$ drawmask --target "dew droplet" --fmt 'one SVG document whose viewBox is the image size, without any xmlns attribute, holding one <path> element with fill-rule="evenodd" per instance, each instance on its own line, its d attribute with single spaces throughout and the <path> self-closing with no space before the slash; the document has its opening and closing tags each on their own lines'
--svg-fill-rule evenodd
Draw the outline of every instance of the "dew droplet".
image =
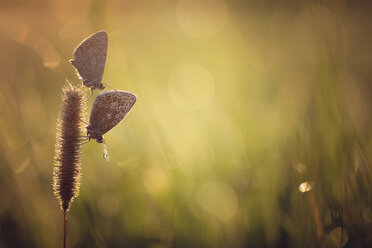
<svg viewBox="0 0 372 248">
<path fill-rule="evenodd" d="M 109 161 L 109 157 L 107 148 L 106 143 L 103 143 L 103 156 L 106 161 Z"/>
</svg>

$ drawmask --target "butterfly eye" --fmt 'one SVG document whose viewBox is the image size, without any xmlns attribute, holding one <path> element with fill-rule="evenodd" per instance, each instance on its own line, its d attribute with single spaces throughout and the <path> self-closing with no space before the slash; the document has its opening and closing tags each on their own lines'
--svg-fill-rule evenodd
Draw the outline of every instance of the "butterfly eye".
<svg viewBox="0 0 372 248">
<path fill-rule="evenodd" d="M 107 118 L 110 119 L 111 119 L 111 114 L 107 114 Z"/>
<path fill-rule="evenodd" d="M 116 114 L 115 117 L 116 118 L 118 119 L 119 118 L 119 114 Z"/>
<path fill-rule="evenodd" d="M 115 120 L 111 123 L 114 125 L 118 124 L 117 123 L 117 121 Z"/>
<path fill-rule="evenodd" d="M 115 108 L 117 109 L 115 110 L 120 111 L 120 107 L 119 106 Z"/>
<path fill-rule="evenodd" d="M 109 106 L 106 102 L 105 107 L 106 108 L 110 107 Z"/>
</svg>

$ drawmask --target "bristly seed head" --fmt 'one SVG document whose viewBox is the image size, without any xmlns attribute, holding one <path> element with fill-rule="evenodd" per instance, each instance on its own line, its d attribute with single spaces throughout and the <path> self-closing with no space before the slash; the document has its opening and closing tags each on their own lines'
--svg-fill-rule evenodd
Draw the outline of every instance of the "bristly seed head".
<svg viewBox="0 0 372 248">
<path fill-rule="evenodd" d="M 81 146 L 85 128 L 83 122 L 86 105 L 85 91 L 80 87 L 72 86 L 69 82 L 63 89 L 62 101 L 61 108 L 57 122 L 57 128 L 55 152 L 53 185 L 54 193 L 60 201 L 61 207 L 64 211 L 68 210 L 73 199 L 78 195 L 79 191 L 81 174 L 80 170 L 81 158 Z"/>
</svg>

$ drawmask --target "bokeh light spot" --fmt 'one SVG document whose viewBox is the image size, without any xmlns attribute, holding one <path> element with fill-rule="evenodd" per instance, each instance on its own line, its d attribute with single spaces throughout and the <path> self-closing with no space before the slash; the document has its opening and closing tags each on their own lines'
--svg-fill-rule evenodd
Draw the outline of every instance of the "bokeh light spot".
<svg viewBox="0 0 372 248">
<path fill-rule="evenodd" d="M 172 101 L 178 106 L 184 109 L 189 110 L 195 110 L 203 107 L 209 104 L 214 94 L 215 81 L 213 77 L 209 71 L 204 67 L 200 65 L 196 64 L 184 64 L 175 71 L 171 76 L 169 83 L 169 93 Z"/>
<path fill-rule="evenodd" d="M 301 163 L 297 163 L 296 165 L 296 169 L 299 174 L 303 174 L 306 170 L 306 168 L 305 164 Z"/>
<path fill-rule="evenodd" d="M 216 34 L 222 30 L 227 21 L 228 17 L 228 9 L 226 4 L 224 0 L 208 0 L 204 1 L 192 0 L 179 0 L 177 7 L 177 19 L 180 26 L 185 32 L 196 37 L 201 38 L 206 38 Z"/>
<path fill-rule="evenodd" d="M 163 193 L 167 191 L 168 187 L 168 179 L 164 171 L 159 168 L 155 167 L 152 167 L 145 172 L 144 180 L 144 184 L 147 190 L 154 195 L 158 195 Z"/>
<path fill-rule="evenodd" d="M 60 56 L 51 41 L 42 33 L 37 30 L 30 27 L 17 19 L 11 15 L 7 15 L 0 18 L 0 31 L 3 35 L 16 42 L 20 44 L 28 47 L 34 51 L 42 60 L 44 66 L 50 68 L 54 68 L 58 66 L 60 62 Z"/>
<path fill-rule="evenodd" d="M 60 61 L 60 55 L 53 49 L 49 49 L 43 52 L 43 65 L 48 68 L 55 68 L 59 65 Z"/>
<path fill-rule="evenodd" d="M 300 192 L 304 193 L 309 191 L 312 190 L 313 186 L 313 183 L 311 182 L 304 182 L 300 184 L 299 189 Z"/>
<path fill-rule="evenodd" d="M 217 217 L 220 221 L 225 222 L 232 218 L 236 214 L 238 206 L 237 196 L 233 189 L 225 183 L 215 181 L 211 181 L 201 186 L 197 192 L 195 198 L 196 202 L 204 209 L 213 215 Z"/>
</svg>

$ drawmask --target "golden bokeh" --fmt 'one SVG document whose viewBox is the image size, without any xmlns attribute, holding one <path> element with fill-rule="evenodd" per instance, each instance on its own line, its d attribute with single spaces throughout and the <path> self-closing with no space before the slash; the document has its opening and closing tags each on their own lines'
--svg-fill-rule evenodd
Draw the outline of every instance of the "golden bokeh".
<svg viewBox="0 0 372 248">
<path fill-rule="evenodd" d="M 68 213 L 68 247 L 312 247 L 323 245 L 327 247 L 371 247 L 372 165 L 371 113 L 372 103 L 371 41 L 372 5 L 365 1 L 299 1 L 177 0 L 173 1 L 95 0 L 56 0 L 14 1 L 2 0 L 0 7 L 0 247 L 61 247 L 63 234 L 63 214 L 53 194 L 52 175 L 57 118 L 61 102 L 61 88 L 67 80 L 78 86 L 82 83 L 69 61 L 76 46 L 89 35 L 104 29 L 108 34 L 108 54 L 102 82 L 108 87 L 104 90 L 118 89 L 132 92 L 137 95 L 137 102 L 124 120 L 105 135 L 109 162 L 103 158 L 104 147 L 93 140 L 82 146 L 82 176 L 80 192 Z M 84 122 L 89 122 L 89 112 L 99 90 L 87 91 L 88 107 Z"/>
</svg>

